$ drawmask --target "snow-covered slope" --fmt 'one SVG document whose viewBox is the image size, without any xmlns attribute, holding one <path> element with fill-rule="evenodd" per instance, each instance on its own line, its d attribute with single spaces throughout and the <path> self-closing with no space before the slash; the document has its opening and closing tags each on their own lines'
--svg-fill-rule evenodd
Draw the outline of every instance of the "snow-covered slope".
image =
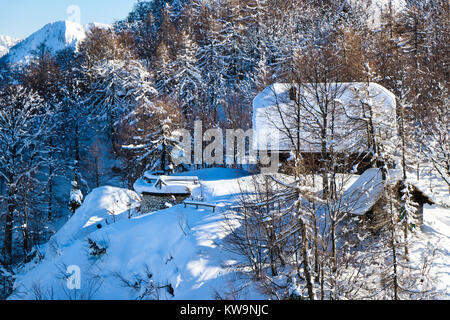
<svg viewBox="0 0 450 320">
<path fill-rule="evenodd" d="M 206 202 L 218 204 L 215 214 L 208 208 L 198 210 L 180 205 L 156 212 L 142 214 L 133 210 L 138 196 L 134 192 L 118 188 L 106 187 L 95 189 L 64 227 L 57 232 L 47 244 L 41 248 L 43 259 L 36 258 L 25 266 L 16 277 L 12 299 L 170 299 L 183 300 L 214 299 L 217 292 L 223 296 L 237 286 L 242 286 L 242 279 L 229 268 L 240 258 L 224 249 L 224 240 L 229 234 L 223 222 L 231 217 L 227 212 L 227 206 L 236 204 L 241 193 L 252 184 L 252 177 L 248 177 L 246 172 L 231 169 L 216 168 L 185 173 L 197 176 L 202 180 L 202 187 L 194 190 L 193 195 L 203 194 Z M 418 260 L 431 242 L 436 250 L 432 273 L 440 279 L 437 286 L 446 298 L 450 297 L 450 269 L 448 248 L 450 244 L 450 209 L 436 205 L 424 208 L 425 226 L 416 234 L 417 239 L 411 251 Z M 81 290 L 68 290 L 66 284 L 67 266 L 79 266 L 81 273 Z M 254 288 L 248 287 L 239 298 L 254 299 L 265 298 Z M 442 191 L 442 198 L 449 197 Z M 93 241 L 98 247 L 92 247 Z"/>
<path fill-rule="evenodd" d="M 211 209 L 185 208 L 181 205 L 152 213 L 140 215 L 132 210 L 132 218 L 128 219 L 127 203 L 133 202 L 137 195 L 133 192 L 119 188 L 105 187 L 94 190 L 64 227 L 56 233 L 42 251 L 45 256 L 41 261 L 36 260 L 27 265 L 15 283 L 15 292 L 10 299 L 35 299 L 38 291 L 42 298 L 65 299 L 136 299 L 140 298 L 179 299 L 214 299 L 215 291 L 225 292 L 230 278 L 230 270 L 226 266 L 233 262 L 233 258 L 229 252 L 223 250 L 221 239 L 227 236 L 224 226 L 225 205 L 231 204 L 248 177 L 244 177 L 246 172 L 229 169 L 209 169 L 195 172 L 203 181 L 203 194 L 208 202 L 218 203 L 218 208 L 214 214 Z M 65 276 L 66 267 L 71 265 L 79 266 L 81 270 L 81 289 L 73 291 L 67 290 Z M 88 238 L 96 242 L 100 248 L 106 248 L 106 253 L 98 256 L 93 255 Z M 261 297 L 255 292 L 248 296 L 256 299 Z M 115 222 L 110 212 L 116 210 Z M 137 284 L 133 289 L 124 283 Z M 152 285 L 161 289 L 150 290 Z M 146 288 L 148 295 L 143 296 Z M 199 189 L 192 193 L 201 193 Z"/>
<path fill-rule="evenodd" d="M 50 23 L 28 37 L 18 44 L 11 48 L 9 53 L 2 59 L 6 62 L 11 64 L 20 63 L 26 63 L 33 55 L 33 51 L 36 51 L 41 44 L 44 43 L 46 47 L 51 53 L 55 53 L 65 48 L 70 47 L 76 49 L 77 44 L 85 38 L 86 36 L 85 28 L 83 26 L 73 22 L 67 21 L 57 21 L 59 22 Z"/>
<path fill-rule="evenodd" d="M 26 63 L 33 55 L 33 51 L 34 53 L 43 42 L 49 51 L 54 54 L 59 51 L 68 47 L 72 48 L 76 50 L 78 45 L 86 38 L 86 33 L 93 28 L 110 28 L 110 25 L 95 23 L 90 23 L 84 26 L 70 21 L 57 21 L 46 25 L 16 45 L 9 49 L 9 53 L 2 58 L 2 61 L 12 64 L 21 63 Z"/>
<path fill-rule="evenodd" d="M 56 242 L 60 245 L 65 245 L 76 239 L 80 239 L 98 229 L 113 223 L 127 218 L 129 213 L 131 215 L 141 198 L 133 191 L 108 186 L 95 189 L 86 197 L 82 207 L 77 210 L 75 215 L 52 237 L 52 241 Z"/>
<path fill-rule="evenodd" d="M 8 36 L 0 35 L 0 58 L 9 53 L 10 48 L 17 44 L 20 40 Z"/>
</svg>

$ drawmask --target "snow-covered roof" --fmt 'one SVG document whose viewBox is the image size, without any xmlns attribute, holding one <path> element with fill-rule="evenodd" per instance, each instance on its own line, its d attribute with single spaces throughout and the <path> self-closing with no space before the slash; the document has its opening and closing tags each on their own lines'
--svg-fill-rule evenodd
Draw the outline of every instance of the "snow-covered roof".
<svg viewBox="0 0 450 320">
<path fill-rule="evenodd" d="M 253 128 L 254 132 L 253 149 L 258 150 L 287 151 L 291 150 L 292 143 L 287 132 L 291 134 L 299 132 L 301 151 L 306 152 L 315 152 L 320 151 L 320 116 L 326 100 L 331 102 L 327 104 L 328 110 L 328 133 L 334 132 L 333 143 L 337 152 L 346 150 L 361 151 L 366 145 L 366 122 L 369 106 L 371 106 L 375 128 L 381 135 L 389 139 L 395 131 L 396 100 L 394 94 L 379 84 L 354 82 L 356 83 L 304 84 L 275 83 L 263 90 L 253 101 Z M 297 98 L 297 103 L 291 100 L 291 89 L 295 86 Z M 335 123 L 334 128 L 331 128 L 331 110 L 334 110 Z"/>
<path fill-rule="evenodd" d="M 343 211 L 351 213 L 355 215 L 363 215 L 371 209 L 384 193 L 385 186 L 394 184 L 401 180 L 402 176 L 401 170 L 397 169 L 389 169 L 388 180 L 384 181 L 382 178 L 382 173 L 380 168 L 372 168 L 365 171 L 345 192 L 342 199 Z"/>
<path fill-rule="evenodd" d="M 136 181 L 134 185 L 134 189 L 137 193 L 142 194 L 154 194 L 187 195 L 191 194 L 193 189 L 200 186 L 199 179 L 197 176 L 166 176 L 164 175 L 158 176 L 148 172 L 146 172 L 143 176 Z"/>
</svg>

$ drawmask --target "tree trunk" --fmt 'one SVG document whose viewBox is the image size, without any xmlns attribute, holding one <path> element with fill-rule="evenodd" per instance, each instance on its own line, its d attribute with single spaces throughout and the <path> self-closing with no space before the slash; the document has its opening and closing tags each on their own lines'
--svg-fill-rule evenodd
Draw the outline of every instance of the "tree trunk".
<svg viewBox="0 0 450 320">
<path fill-rule="evenodd" d="M 8 193 L 7 210 L 5 219 L 5 223 L 4 246 L 4 255 L 6 263 L 11 263 L 12 255 L 13 228 L 14 214 L 15 204 L 12 199 L 15 194 L 14 190 L 9 189 Z M 13 188 L 10 185 L 9 188 Z"/>
<path fill-rule="evenodd" d="M 27 255 L 29 251 L 29 241 L 28 222 L 28 207 L 27 198 L 25 194 L 24 202 L 23 221 L 22 231 L 23 237 L 23 250 L 24 256 L 28 256 Z"/>
<path fill-rule="evenodd" d="M 395 224 L 393 208 L 392 200 L 390 200 L 390 207 L 391 215 L 390 219 L 391 225 L 391 237 L 390 241 L 392 253 L 393 263 L 393 278 L 394 296 L 394 300 L 399 300 L 398 293 L 398 287 L 399 289 L 398 282 L 397 260 L 396 244 L 395 235 Z"/>
<path fill-rule="evenodd" d="M 48 220 L 50 220 L 52 219 L 52 215 L 53 207 L 52 209 L 53 195 L 53 167 L 54 166 L 50 165 L 49 170 L 49 188 L 48 193 L 49 191 L 48 206 Z"/>
<path fill-rule="evenodd" d="M 301 253 L 303 261 L 303 266 L 306 283 L 307 290 L 308 294 L 310 300 L 315 300 L 315 298 L 311 273 L 311 267 L 309 262 L 308 251 L 308 245 L 307 232 L 305 224 L 301 220 L 299 220 L 301 231 L 301 238 L 302 244 Z"/>
</svg>

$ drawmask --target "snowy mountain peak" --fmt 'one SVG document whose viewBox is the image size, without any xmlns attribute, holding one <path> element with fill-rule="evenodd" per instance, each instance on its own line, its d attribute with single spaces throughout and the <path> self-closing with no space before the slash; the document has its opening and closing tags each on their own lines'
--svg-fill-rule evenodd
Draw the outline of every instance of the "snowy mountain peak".
<svg viewBox="0 0 450 320">
<path fill-rule="evenodd" d="M 17 44 L 20 40 L 8 36 L 0 35 L 0 58 L 7 54 L 8 53 L 10 48 Z"/>
<path fill-rule="evenodd" d="M 97 23 L 91 23 L 84 26 L 71 21 L 57 21 L 46 25 L 42 28 L 31 35 L 21 42 L 11 48 L 8 54 L 4 56 L 2 60 L 7 63 L 13 64 L 20 63 L 25 63 L 30 60 L 33 55 L 33 53 L 43 42 L 49 51 L 54 54 L 61 50 L 69 47 L 75 50 L 77 49 L 78 44 L 86 38 L 86 32 L 92 29 L 93 27 L 106 28 L 110 27 L 110 26 Z"/>
</svg>

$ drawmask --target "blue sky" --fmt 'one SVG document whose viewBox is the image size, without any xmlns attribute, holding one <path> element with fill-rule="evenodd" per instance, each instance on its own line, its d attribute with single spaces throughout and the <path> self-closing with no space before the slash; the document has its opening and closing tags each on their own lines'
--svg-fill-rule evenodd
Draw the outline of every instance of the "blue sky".
<svg viewBox="0 0 450 320">
<path fill-rule="evenodd" d="M 119 19 L 125 18 L 138 0 L 0 0 L 0 35 L 6 35 L 18 38 L 24 38 L 36 31 L 48 23 L 60 20 L 72 20 L 78 17 L 77 10 L 67 11 L 72 5 L 79 6 L 81 24 L 85 24 L 90 22 L 111 23 Z"/>
</svg>

